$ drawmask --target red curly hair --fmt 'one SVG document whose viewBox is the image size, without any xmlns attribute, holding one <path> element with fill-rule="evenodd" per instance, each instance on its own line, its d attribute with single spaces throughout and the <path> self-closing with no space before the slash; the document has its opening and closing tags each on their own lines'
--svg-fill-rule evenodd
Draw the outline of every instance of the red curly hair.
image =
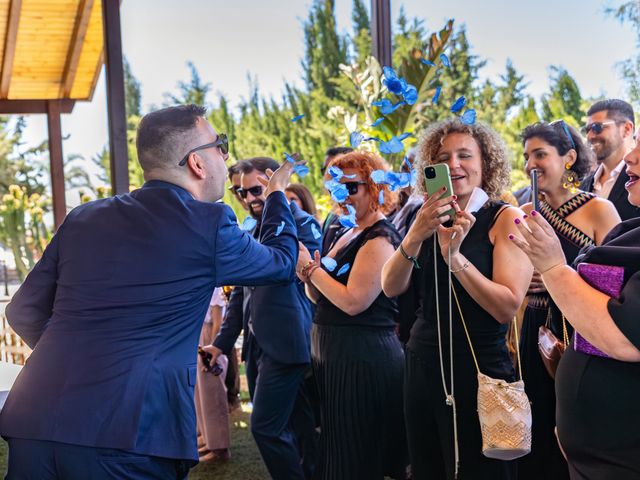
<svg viewBox="0 0 640 480">
<path fill-rule="evenodd" d="M 329 180 L 331 177 L 328 172 L 328 167 L 335 166 L 342 170 L 349 169 L 355 170 L 366 184 L 364 186 L 367 190 L 369 194 L 369 210 L 373 212 L 380 210 L 386 215 L 392 212 L 396 206 L 397 198 L 396 192 L 391 192 L 388 185 L 382 184 L 376 184 L 371 178 L 371 173 L 376 170 L 382 170 L 386 171 L 390 170 L 389 166 L 384 159 L 372 153 L 363 151 L 355 151 L 335 157 L 327 166 L 327 172 L 324 179 Z M 379 192 L 384 189 L 384 204 L 379 204 Z"/>
</svg>

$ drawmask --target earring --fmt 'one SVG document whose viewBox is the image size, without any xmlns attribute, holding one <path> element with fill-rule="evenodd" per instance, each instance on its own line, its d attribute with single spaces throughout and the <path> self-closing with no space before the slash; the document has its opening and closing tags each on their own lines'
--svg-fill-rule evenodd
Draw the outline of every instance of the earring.
<svg viewBox="0 0 640 480">
<path fill-rule="evenodd" d="M 580 182 L 575 172 L 571 169 L 572 165 L 568 161 L 565 165 L 565 170 L 564 179 L 562 184 L 563 188 L 569 190 L 573 194 L 575 194 L 580 185 Z"/>
</svg>

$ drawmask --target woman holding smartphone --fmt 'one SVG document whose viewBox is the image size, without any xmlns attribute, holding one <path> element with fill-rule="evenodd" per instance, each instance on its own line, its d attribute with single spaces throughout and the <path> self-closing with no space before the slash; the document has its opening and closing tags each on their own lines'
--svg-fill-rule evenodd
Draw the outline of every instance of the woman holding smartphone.
<svg viewBox="0 0 640 480">
<path fill-rule="evenodd" d="M 581 178 L 588 173 L 592 163 L 592 153 L 585 145 L 577 132 L 563 121 L 549 123 L 536 123 L 525 128 L 522 135 L 527 174 L 536 169 L 540 194 L 538 211 L 552 226 L 558 237 L 568 264 L 572 263 L 582 248 L 600 244 L 609 231 L 621 221 L 616 209 L 612 203 L 593 194 L 577 190 Z M 569 478 L 568 468 L 555 437 L 555 422 L 556 402 L 554 380 L 546 370 L 538 349 L 538 336 L 540 327 L 545 326 L 561 341 L 567 341 L 573 333 L 573 329 L 550 297 L 541 279 L 539 272 L 534 272 L 522 325 L 521 345 L 523 372 L 526 392 L 532 404 L 532 452 L 519 460 L 519 479 L 539 479 L 560 480 Z M 522 206 L 524 213 L 530 214 L 534 206 L 529 203 Z"/>
<path fill-rule="evenodd" d="M 413 287 L 418 300 L 418 308 L 406 351 L 405 396 L 405 416 L 413 478 L 419 480 L 434 478 L 454 478 L 456 439 L 459 449 L 460 475 L 468 479 L 515 479 L 515 463 L 486 458 L 482 454 L 482 440 L 477 410 L 477 373 L 460 317 L 454 302 L 452 335 L 453 351 L 453 382 L 457 416 L 457 440 L 454 436 L 452 407 L 447 404 L 443 381 L 451 392 L 448 308 L 449 291 L 448 270 L 452 272 L 453 282 L 482 374 L 512 382 L 516 376 L 505 342 L 505 333 L 524 297 L 532 275 L 532 267 L 526 256 L 507 239 L 508 235 L 516 232 L 514 221 L 523 212 L 498 200 L 509 183 L 509 162 L 503 142 L 495 132 L 483 124 L 466 125 L 456 119 L 441 122 L 426 130 L 418 147 L 421 164 L 417 169 L 420 175 L 425 166 L 444 163 L 449 167 L 454 195 L 439 199 L 441 193 L 425 197 L 425 202 L 400 246 L 385 265 L 382 272 L 382 287 L 387 296 L 394 297 Z M 465 210 L 475 188 L 483 189 L 489 200 L 471 213 Z M 434 263 L 437 269 L 437 287 L 439 294 L 440 328 L 438 328 Z M 456 211 L 452 222 L 451 208 Z"/>
</svg>

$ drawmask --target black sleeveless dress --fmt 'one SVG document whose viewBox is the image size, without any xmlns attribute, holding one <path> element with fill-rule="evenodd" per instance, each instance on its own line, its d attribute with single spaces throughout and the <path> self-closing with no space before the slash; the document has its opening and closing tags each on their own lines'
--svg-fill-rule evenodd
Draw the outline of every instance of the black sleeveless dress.
<svg viewBox="0 0 640 480">
<path fill-rule="evenodd" d="M 402 387 L 404 363 L 403 349 L 394 331 L 397 310 L 395 301 L 381 293 L 367 310 L 355 316 L 348 315 L 322 296 L 318 301 L 311 337 L 312 363 L 320 397 L 321 419 L 320 453 L 314 478 L 326 480 L 382 480 L 385 475 L 392 478 L 404 478 L 407 463 L 406 443 L 402 409 Z M 337 252 L 335 259 L 338 265 L 330 275 L 337 281 L 346 285 L 351 271 L 338 275 L 339 269 L 346 264 L 353 265 L 358 251 L 366 242 L 378 237 L 385 237 L 396 249 L 401 239 L 391 222 L 382 220 L 363 230 L 358 237 Z"/>
<path fill-rule="evenodd" d="M 545 368 L 538 350 L 538 329 L 547 323 L 558 339 L 563 340 L 563 327 L 562 314 L 546 292 L 529 295 L 528 304 L 524 313 L 521 337 L 521 357 L 525 390 L 531 402 L 532 412 L 532 452 L 519 460 L 519 479 L 530 480 L 546 479 L 553 480 L 562 480 L 570 478 L 567 464 L 559 448 L 554 431 L 556 424 L 556 404 L 554 380 L 550 377 Z M 547 203 L 541 201 L 540 212 L 556 231 L 568 264 L 572 263 L 582 248 L 595 244 L 594 240 L 564 219 L 596 197 L 593 193 L 580 192 L 556 210 L 552 209 Z M 565 322 L 569 339 L 574 331 L 571 325 Z"/>
<path fill-rule="evenodd" d="M 452 408 L 446 404 L 440 365 L 434 277 L 434 261 L 437 265 L 442 346 L 446 384 L 450 392 L 450 378 L 448 269 L 437 245 L 434 257 L 433 237 L 423 243 L 419 258 L 422 268 L 413 270 L 412 284 L 419 300 L 419 307 L 407 346 L 407 356 L 405 378 L 405 416 L 413 480 L 454 479 L 454 441 Z M 482 455 L 482 440 L 477 410 L 477 373 L 458 311 L 453 300 L 453 329 L 454 393 L 457 409 L 458 444 L 460 455 L 459 479 L 515 479 L 515 463 L 490 459 Z M 509 325 L 502 325 L 476 303 L 453 275 L 452 280 L 467 324 L 481 372 L 492 377 L 510 381 L 515 381 L 515 372 L 507 349 L 505 337 Z M 493 271 L 493 247 L 487 235 L 500 214 L 508 208 L 501 202 L 489 202 L 475 214 L 476 221 L 461 245 L 460 252 L 486 277 L 491 279 Z"/>
</svg>

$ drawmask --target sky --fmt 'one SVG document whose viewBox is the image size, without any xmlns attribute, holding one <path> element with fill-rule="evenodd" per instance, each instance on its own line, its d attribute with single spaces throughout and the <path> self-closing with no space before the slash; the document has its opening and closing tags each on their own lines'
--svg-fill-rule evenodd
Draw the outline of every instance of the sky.
<svg viewBox="0 0 640 480">
<path fill-rule="evenodd" d="M 203 81 L 211 83 L 213 93 L 208 100 L 214 102 L 216 92 L 224 93 L 234 105 L 249 93 L 247 74 L 256 77 L 262 93 L 280 98 L 285 80 L 302 87 L 301 60 L 304 52 L 303 23 L 307 17 L 312 0 L 122 0 L 121 12 L 123 51 L 142 87 L 143 113 L 162 104 L 164 92 L 175 92 L 177 83 L 189 79 L 188 61 L 194 61 Z M 400 8 L 404 7 L 407 17 L 420 17 L 429 31 L 438 30 L 450 18 L 465 26 L 473 52 L 489 62 L 481 71 L 481 77 L 495 79 L 504 72 L 506 60 L 510 59 L 529 84 L 526 92 L 537 98 L 549 87 L 549 65 L 562 65 L 574 76 L 584 97 L 603 94 L 624 98 L 624 87 L 615 68 L 615 63 L 635 54 L 635 36 L 632 28 L 604 15 L 606 4 L 618 5 L 622 0 L 466 0 L 392 0 L 392 24 L 397 19 Z M 71 114 L 63 115 L 64 155 L 79 154 L 89 159 L 108 143 L 105 82 L 103 71 L 91 102 L 78 102 Z M 46 138 L 46 116 L 28 116 L 25 139 L 28 144 L 37 144 Z M 351 32 L 351 0 L 335 0 L 338 29 L 343 32 Z"/>
</svg>

